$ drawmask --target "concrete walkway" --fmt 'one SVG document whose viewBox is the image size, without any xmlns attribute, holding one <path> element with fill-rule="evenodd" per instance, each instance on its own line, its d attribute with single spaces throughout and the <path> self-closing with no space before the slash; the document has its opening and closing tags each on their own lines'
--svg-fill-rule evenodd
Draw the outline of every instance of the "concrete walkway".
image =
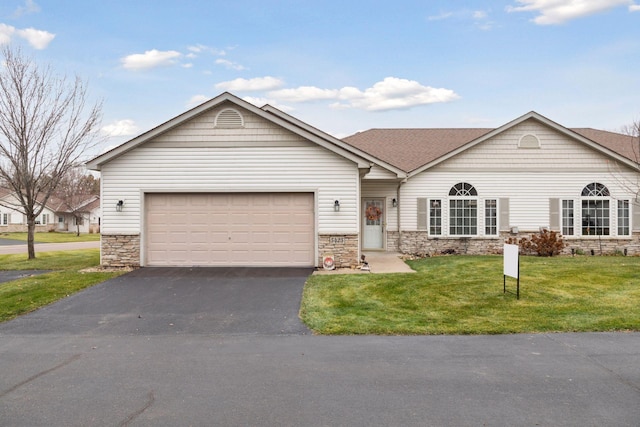
<svg viewBox="0 0 640 427">
<path fill-rule="evenodd" d="M 100 247 L 100 241 L 92 241 L 90 242 L 81 242 L 59 243 L 36 243 L 35 248 L 36 254 L 40 252 L 62 251 L 69 250 L 92 249 Z M 27 246 L 26 242 L 20 242 L 20 244 L 4 245 L 0 245 L 0 255 L 9 254 L 16 254 L 27 253 Z"/>
<path fill-rule="evenodd" d="M 362 252 L 365 256 L 365 260 L 368 264 L 369 270 L 358 268 L 351 269 L 349 268 L 341 268 L 333 270 L 325 270 L 321 268 L 314 272 L 314 274 L 365 274 L 376 273 L 380 274 L 385 273 L 415 273 L 401 258 L 401 254 L 394 252 Z"/>
</svg>

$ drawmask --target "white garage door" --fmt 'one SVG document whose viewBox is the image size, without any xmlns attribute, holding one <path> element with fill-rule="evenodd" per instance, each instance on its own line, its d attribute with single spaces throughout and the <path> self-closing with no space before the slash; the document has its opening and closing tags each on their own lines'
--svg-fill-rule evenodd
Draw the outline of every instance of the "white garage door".
<svg viewBox="0 0 640 427">
<path fill-rule="evenodd" d="M 145 199 L 146 243 L 146 265 L 154 266 L 314 266 L 315 243 L 314 234 L 314 198 L 312 193 L 244 193 L 218 194 L 147 194 Z"/>
</svg>

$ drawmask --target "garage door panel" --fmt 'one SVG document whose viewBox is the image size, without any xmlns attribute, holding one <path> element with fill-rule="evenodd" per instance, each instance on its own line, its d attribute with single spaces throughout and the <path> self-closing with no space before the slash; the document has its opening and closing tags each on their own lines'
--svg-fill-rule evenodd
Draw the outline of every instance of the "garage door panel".
<svg viewBox="0 0 640 427">
<path fill-rule="evenodd" d="M 147 194 L 145 204 L 147 210 L 145 215 L 146 233 L 145 245 L 146 265 L 161 265 L 262 266 L 281 265 L 310 266 L 314 264 L 315 244 L 315 231 L 314 198 L 312 193 L 246 193 L 226 194 Z"/>
</svg>

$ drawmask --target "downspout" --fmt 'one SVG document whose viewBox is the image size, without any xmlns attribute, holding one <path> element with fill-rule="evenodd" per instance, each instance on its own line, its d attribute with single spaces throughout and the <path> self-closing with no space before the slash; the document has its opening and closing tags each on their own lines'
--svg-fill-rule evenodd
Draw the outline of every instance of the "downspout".
<svg viewBox="0 0 640 427">
<path fill-rule="evenodd" d="M 400 212 L 402 205 L 400 197 L 401 192 L 400 191 L 403 184 L 407 182 L 406 178 L 399 182 L 396 190 L 397 210 L 396 212 L 397 216 L 398 240 L 397 249 L 400 254 L 401 252 L 402 233 L 401 222 L 401 212 Z"/>
</svg>

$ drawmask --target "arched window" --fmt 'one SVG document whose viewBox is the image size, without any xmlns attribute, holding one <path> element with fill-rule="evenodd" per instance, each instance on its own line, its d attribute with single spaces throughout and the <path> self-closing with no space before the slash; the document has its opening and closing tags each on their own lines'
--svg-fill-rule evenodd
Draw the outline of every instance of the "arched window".
<svg viewBox="0 0 640 427">
<path fill-rule="evenodd" d="M 469 183 L 462 182 L 455 185 L 450 189 L 449 196 L 477 196 L 477 192 L 475 188 Z"/>
<path fill-rule="evenodd" d="M 611 195 L 608 189 L 605 185 L 595 182 L 593 182 L 584 187 L 581 194 L 582 198 L 581 202 L 582 212 L 582 235 L 610 235 L 610 200 L 607 198 Z"/>
<path fill-rule="evenodd" d="M 583 188 L 581 195 L 584 197 L 606 197 L 610 196 L 609 190 L 605 185 L 595 182 L 593 182 Z"/>
<path fill-rule="evenodd" d="M 449 234 L 461 236 L 476 235 L 477 233 L 478 202 L 477 197 L 478 193 L 472 184 L 462 182 L 455 185 L 450 189 L 449 194 L 450 198 L 449 203 Z"/>
</svg>

